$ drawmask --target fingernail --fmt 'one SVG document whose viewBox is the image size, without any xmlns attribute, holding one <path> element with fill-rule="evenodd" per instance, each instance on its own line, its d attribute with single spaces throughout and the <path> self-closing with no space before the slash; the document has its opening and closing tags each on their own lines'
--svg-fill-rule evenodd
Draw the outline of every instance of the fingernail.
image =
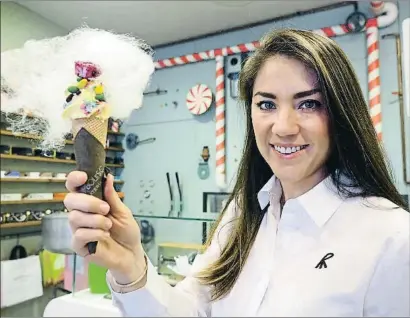
<svg viewBox="0 0 410 318">
<path fill-rule="evenodd" d="M 107 229 L 110 229 L 111 227 L 111 221 L 107 219 L 106 221 L 105 219 L 105 225 Z"/>
<path fill-rule="evenodd" d="M 106 203 L 104 203 L 100 205 L 100 209 L 102 212 L 103 213 L 108 213 L 110 209 L 110 206 Z"/>
</svg>

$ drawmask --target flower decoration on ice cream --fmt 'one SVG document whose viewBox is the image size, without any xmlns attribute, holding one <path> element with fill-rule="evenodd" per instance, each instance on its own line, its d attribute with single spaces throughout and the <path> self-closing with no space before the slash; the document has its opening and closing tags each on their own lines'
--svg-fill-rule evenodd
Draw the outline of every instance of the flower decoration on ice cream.
<svg viewBox="0 0 410 318">
<path fill-rule="evenodd" d="M 92 100 L 85 100 L 84 102 L 80 107 L 83 113 L 88 116 L 89 115 L 94 112 L 92 111 L 98 106 L 96 102 Z"/>
<path fill-rule="evenodd" d="M 98 79 L 101 75 L 101 71 L 98 66 L 91 62 L 77 61 L 75 64 L 75 74 L 77 77 L 77 83 L 68 87 L 66 93 L 66 99 L 64 105 L 64 109 L 63 116 L 70 119 L 87 118 L 94 115 L 102 119 L 106 119 L 109 113 L 108 108 L 109 106 L 106 102 L 103 85 Z"/>
<path fill-rule="evenodd" d="M 94 79 L 100 76 L 101 75 L 101 71 L 98 67 L 98 66 L 90 62 L 84 62 L 78 61 L 76 62 L 75 63 L 75 73 L 79 78 L 84 79 Z"/>
</svg>

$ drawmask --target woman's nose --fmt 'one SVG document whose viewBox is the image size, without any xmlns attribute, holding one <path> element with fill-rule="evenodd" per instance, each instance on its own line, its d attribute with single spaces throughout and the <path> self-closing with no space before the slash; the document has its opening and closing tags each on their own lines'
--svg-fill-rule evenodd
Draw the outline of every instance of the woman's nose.
<svg viewBox="0 0 410 318">
<path fill-rule="evenodd" d="M 294 109 L 285 108 L 279 108 L 276 114 L 275 119 L 272 126 L 272 132 L 277 135 L 283 137 L 291 135 L 296 135 L 299 131 L 299 125 L 296 112 Z"/>
</svg>

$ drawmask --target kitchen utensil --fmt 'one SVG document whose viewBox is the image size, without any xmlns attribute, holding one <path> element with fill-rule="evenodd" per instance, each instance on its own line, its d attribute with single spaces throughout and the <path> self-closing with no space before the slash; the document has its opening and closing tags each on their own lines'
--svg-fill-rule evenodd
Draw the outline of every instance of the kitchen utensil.
<svg viewBox="0 0 410 318">
<path fill-rule="evenodd" d="M 153 137 L 141 140 L 139 139 L 138 135 L 137 135 L 133 133 L 129 133 L 126 138 L 126 144 L 127 148 L 131 150 L 136 148 L 139 144 L 155 142 L 154 141 L 157 139 Z"/>
<path fill-rule="evenodd" d="M 179 196 L 179 209 L 177 213 L 177 216 L 180 217 L 182 213 L 183 208 L 182 193 L 180 183 L 178 172 L 175 173 L 178 188 Z"/>
<path fill-rule="evenodd" d="M 169 177 L 169 172 L 167 172 L 167 179 L 168 183 L 169 195 L 171 201 L 169 210 L 168 215 L 169 216 L 171 216 L 172 212 L 174 209 L 174 196 L 172 194 L 171 181 Z"/>
<path fill-rule="evenodd" d="M 19 244 L 15 245 L 11 251 L 9 259 L 12 260 L 20 259 L 22 258 L 26 258 L 28 255 L 26 250 L 25 247 Z"/>
<path fill-rule="evenodd" d="M 71 229 L 69 225 L 68 218 L 68 213 L 59 211 L 49 214 L 45 214 L 42 218 L 42 237 L 44 249 L 45 249 L 51 252 L 68 255 L 74 253 L 71 247 L 72 235 Z"/>
<path fill-rule="evenodd" d="M 168 213 L 168 216 L 171 216 L 174 206 L 174 202 L 172 190 L 170 180 L 169 172 L 166 173 L 169 190 L 170 196 L 170 209 Z"/>
</svg>

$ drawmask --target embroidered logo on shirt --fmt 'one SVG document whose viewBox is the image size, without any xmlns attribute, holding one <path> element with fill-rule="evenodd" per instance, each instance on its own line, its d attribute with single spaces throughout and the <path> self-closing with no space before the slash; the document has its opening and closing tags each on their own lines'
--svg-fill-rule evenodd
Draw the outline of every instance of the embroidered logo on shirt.
<svg viewBox="0 0 410 318">
<path fill-rule="evenodd" d="M 326 260 L 327 260 L 333 257 L 335 255 L 332 253 L 327 253 L 320 261 L 316 266 L 315 268 L 321 269 L 323 268 L 327 268 Z"/>
</svg>

